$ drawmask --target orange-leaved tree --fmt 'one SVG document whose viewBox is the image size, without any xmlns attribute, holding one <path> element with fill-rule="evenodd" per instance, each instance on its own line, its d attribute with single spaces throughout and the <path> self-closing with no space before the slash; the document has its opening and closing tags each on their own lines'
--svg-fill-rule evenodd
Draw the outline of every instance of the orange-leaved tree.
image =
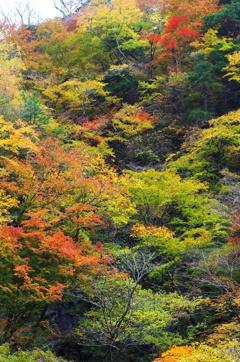
<svg viewBox="0 0 240 362">
<path fill-rule="evenodd" d="M 1 247 L 1 286 L 0 291 L 2 303 L 3 318 L 2 323 L 2 339 L 6 341 L 17 338 L 16 333 L 27 333 L 25 328 L 29 328 L 33 331 L 45 318 L 48 305 L 57 300 L 62 300 L 65 291 L 70 284 L 72 288 L 86 285 L 86 281 L 94 276 L 108 273 L 107 265 L 111 258 L 103 257 L 102 253 L 106 252 L 98 242 L 94 247 L 90 240 L 90 234 L 95 232 L 96 226 L 109 225 L 122 226 L 128 222 L 129 218 L 135 211 L 126 191 L 122 185 L 118 184 L 118 177 L 114 171 L 105 164 L 102 157 L 89 154 L 85 150 L 74 149 L 71 145 L 63 147 L 59 141 L 50 137 L 39 141 L 33 126 L 27 126 L 22 120 L 12 123 L 1 120 L 2 128 L 0 143 L 1 185 L 2 202 L 1 207 L 1 227 L 0 231 Z"/>
<path fill-rule="evenodd" d="M 0 288 L 2 317 L 1 330 L 1 338 L 4 342 L 12 340 L 16 342 L 19 334 L 28 335 L 35 334 L 35 328 L 39 327 L 39 323 L 43 322 L 46 318 L 47 306 L 55 301 L 63 299 L 64 291 L 71 285 L 72 288 L 81 286 L 83 288 L 88 279 L 94 277 L 95 274 L 107 274 L 107 265 L 109 261 L 108 257 L 103 257 L 101 252 L 98 247 L 91 246 L 91 242 L 75 243 L 71 237 L 64 234 L 59 228 L 55 227 L 56 220 L 47 221 L 46 216 L 49 210 L 42 210 L 37 212 L 26 214 L 30 218 L 24 221 L 19 227 L 15 227 L 6 225 L 2 227 L 0 231 L 1 241 L 1 281 Z"/>
</svg>

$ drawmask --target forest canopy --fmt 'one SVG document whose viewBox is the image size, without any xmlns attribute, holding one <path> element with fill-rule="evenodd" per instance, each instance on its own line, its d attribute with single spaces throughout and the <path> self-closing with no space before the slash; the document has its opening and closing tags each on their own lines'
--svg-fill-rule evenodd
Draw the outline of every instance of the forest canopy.
<svg viewBox="0 0 240 362">
<path fill-rule="evenodd" d="M 234 0 L 153 0 L 69 1 L 61 0 L 55 4 L 60 13 L 58 17 L 37 22 L 34 17 L 27 22 L 15 23 L 3 16 L 0 22 L 0 319 L 0 361 L 153 362 L 240 361 L 239 331 L 240 291 L 240 191 L 240 111 L 239 107 L 240 85 L 240 0 Z"/>
</svg>

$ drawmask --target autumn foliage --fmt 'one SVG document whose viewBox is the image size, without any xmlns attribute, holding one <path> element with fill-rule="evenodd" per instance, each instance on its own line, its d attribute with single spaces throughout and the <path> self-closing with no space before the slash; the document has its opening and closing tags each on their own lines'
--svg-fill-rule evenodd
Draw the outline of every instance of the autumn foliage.
<svg viewBox="0 0 240 362">
<path fill-rule="evenodd" d="M 0 21 L 0 334 L 0 361 L 6 361 L 85 361 L 124 362 L 136 361 L 173 362 L 234 362 L 239 360 L 239 315 L 240 309 L 239 264 L 240 216 L 239 207 L 240 167 L 239 54 L 239 1 L 195 0 L 156 0 L 69 1 L 61 0 L 61 6 L 72 6 L 75 10 L 57 18 L 31 23 L 29 12 L 28 23 L 24 25 L 28 5 L 22 14 L 20 4 L 17 12 L 21 19 L 20 24 L 6 17 Z"/>
</svg>

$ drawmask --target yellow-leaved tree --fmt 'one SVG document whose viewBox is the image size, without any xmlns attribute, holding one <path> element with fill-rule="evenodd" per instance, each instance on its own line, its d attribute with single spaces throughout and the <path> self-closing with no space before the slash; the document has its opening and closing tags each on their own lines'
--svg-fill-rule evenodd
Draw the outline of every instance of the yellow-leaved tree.
<svg viewBox="0 0 240 362">
<path fill-rule="evenodd" d="M 226 76 L 231 77 L 228 79 L 233 80 L 235 80 L 239 82 L 240 82 L 240 52 L 238 51 L 236 51 L 231 54 L 227 55 L 227 60 L 228 58 L 229 63 L 223 70 L 227 71 L 227 72 Z"/>
<path fill-rule="evenodd" d="M 21 93 L 19 89 L 19 84 L 21 80 L 21 73 L 24 68 L 19 47 L 13 43 L 7 43 L 0 40 L 0 115 L 3 115 L 6 119 L 15 118 L 18 113 L 20 105 L 22 101 L 21 97 Z"/>
</svg>

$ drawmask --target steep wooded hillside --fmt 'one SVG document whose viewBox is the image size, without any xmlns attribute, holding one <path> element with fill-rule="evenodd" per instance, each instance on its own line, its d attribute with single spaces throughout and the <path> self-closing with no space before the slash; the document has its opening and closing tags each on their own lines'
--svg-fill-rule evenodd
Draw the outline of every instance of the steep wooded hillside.
<svg viewBox="0 0 240 362">
<path fill-rule="evenodd" d="M 94 0 L 77 7 L 63 18 L 49 19 L 39 24 L 15 25 L 2 18 L 0 46 L 0 317 L 0 361 L 152 362 L 233 362 L 240 361 L 239 330 L 240 286 L 239 250 L 240 230 L 240 111 L 239 107 L 240 85 L 240 1 L 194 0 L 118 0 L 104 1 Z"/>
</svg>

